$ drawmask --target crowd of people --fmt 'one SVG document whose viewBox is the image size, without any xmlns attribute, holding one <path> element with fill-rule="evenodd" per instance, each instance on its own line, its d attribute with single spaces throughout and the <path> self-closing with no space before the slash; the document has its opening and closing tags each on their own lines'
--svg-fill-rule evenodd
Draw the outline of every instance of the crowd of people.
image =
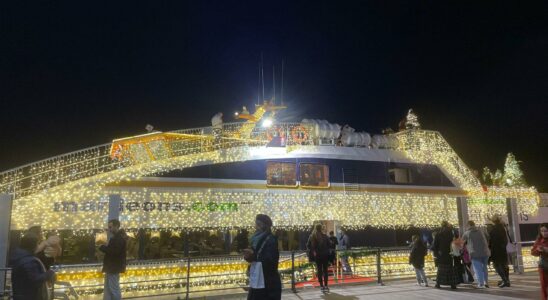
<svg viewBox="0 0 548 300">
<path fill-rule="evenodd" d="M 510 235 L 499 217 L 493 217 L 491 225 L 484 227 L 477 227 L 474 221 L 469 221 L 467 228 L 462 236 L 449 222 L 442 222 L 440 229 L 433 234 L 434 238 L 429 246 L 420 235 L 413 235 L 410 247 L 409 262 L 415 270 L 418 285 L 429 287 L 429 281 L 424 271 L 425 261 L 428 251 L 432 252 L 437 270 L 434 287 L 449 286 L 455 290 L 460 283 L 474 283 L 478 289 L 489 288 L 487 267 L 491 262 L 500 279 L 497 285 L 501 288 L 510 287 L 509 268 L 512 251 Z M 53 233 L 47 234 L 46 239 L 42 239 L 42 232 L 39 225 L 28 229 L 11 255 L 13 299 L 51 299 L 50 286 L 57 276 L 51 268 L 61 251 L 60 238 Z M 248 300 L 276 300 L 281 299 L 282 286 L 278 270 L 279 254 L 277 237 L 272 231 L 273 222 L 269 216 L 260 213 L 255 220 L 255 233 L 251 236 L 248 248 L 242 250 L 244 259 L 248 262 L 249 289 Z M 127 237 L 118 220 L 114 219 L 108 222 L 108 240 L 99 249 L 105 253 L 102 270 L 104 274 L 104 299 L 121 299 L 120 274 L 125 272 Z M 307 244 L 308 259 L 315 264 L 319 284 L 322 292 L 329 292 L 328 279 L 328 266 L 336 264 L 336 250 L 350 250 L 350 241 L 348 235 L 342 229 L 338 238 L 332 231 L 325 235 L 325 225 L 317 224 L 310 235 Z M 532 255 L 539 257 L 539 273 L 543 299 L 548 299 L 548 224 L 542 224 L 536 241 L 531 250 Z M 351 274 L 351 269 L 344 251 L 339 257 L 344 274 Z"/>
<path fill-rule="evenodd" d="M 249 285 L 248 300 L 276 300 L 281 299 L 281 285 L 280 276 L 278 272 L 279 252 L 277 244 L 277 238 L 272 232 L 272 220 L 266 215 L 260 214 L 255 217 L 256 231 L 251 238 L 250 247 L 243 250 L 244 259 L 250 263 L 248 271 L 249 281 Z M 342 229 L 340 237 L 336 237 L 333 231 L 329 231 L 329 237 L 325 232 L 325 227 L 321 224 L 316 224 L 307 241 L 307 253 L 309 260 L 315 264 L 317 278 L 322 292 L 329 292 L 328 279 L 328 266 L 336 264 L 336 250 L 350 250 L 350 240 L 347 234 Z M 341 264 L 343 269 L 347 274 L 351 272 L 350 266 L 346 257 L 342 254 L 341 259 Z"/>
<path fill-rule="evenodd" d="M 434 235 L 434 240 L 429 248 L 432 252 L 437 270 L 435 287 L 448 286 L 455 290 L 460 283 L 475 283 L 475 287 L 482 289 L 489 288 L 488 273 L 488 265 L 492 265 L 500 279 L 497 283 L 498 288 L 511 287 L 509 272 L 509 266 L 512 262 L 516 249 L 508 231 L 500 217 L 495 216 L 491 219 L 492 223 L 484 227 L 477 227 L 474 221 L 468 221 L 467 228 L 462 236 L 447 222 L 442 222 L 441 227 Z M 539 228 L 538 236 L 531 250 L 531 255 L 539 257 L 539 270 L 542 299 L 548 299 L 548 224 L 542 224 Z M 416 271 L 417 280 L 419 285 L 428 286 L 428 281 L 424 273 L 424 258 L 427 254 L 425 241 L 414 235 L 409 259 Z"/>
<path fill-rule="evenodd" d="M 46 239 L 42 238 L 43 234 L 40 226 L 33 226 L 24 233 L 16 249 L 11 254 L 9 265 L 12 269 L 12 291 L 14 300 L 48 300 L 53 298 L 51 286 L 56 278 L 56 273 L 50 268 L 61 254 L 61 249 L 60 239 L 55 233 L 51 232 L 46 235 Z M 104 244 L 100 245 L 100 250 L 105 253 L 102 272 L 105 273 L 103 299 L 108 300 L 117 300 L 122 299 L 119 280 L 120 274 L 125 272 L 126 264 L 126 253 L 127 237 L 118 220 L 114 219 L 108 222 L 108 228 L 109 240 Z"/>
<path fill-rule="evenodd" d="M 474 221 L 469 221 L 466 230 L 462 235 L 447 221 L 442 222 L 440 229 L 434 233 L 433 242 L 429 245 L 418 235 L 413 235 L 410 247 L 409 262 L 415 270 L 418 285 L 429 287 L 429 281 L 424 270 L 425 261 L 428 251 L 432 252 L 437 270 L 435 281 L 435 287 L 448 286 L 455 290 L 460 283 L 469 283 L 480 289 L 489 288 L 488 273 L 488 266 L 490 262 L 501 280 L 496 284 L 500 288 L 510 287 L 509 266 L 512 260 L 512 247 L 513 243 L 507 230 L 500 217 L 496 216 L 491 219 L 492 223 L 485 227 L 477 227 Z M 257 262 L 262 263 L 264 275 L 260 284 L 252 283 L 248 299 L 281 299 L 281 286 L 277 269 L 279 254 L 274 242 L 276 238 L 271 231 L 272 221 L 266 216 L 258 214 L 256 222 L 257 231 L 252 239 L 251 248 L 244 251 L 244 257 L 252 265 Z M 335 237 L 333 230 L 326 236 L 324 225 L 315 225 L 307 243 L 307 254 L 311 262 L 315 263 L 317 278 L 322 292 L 329 292 L 328 282 L 328 266 L 335 263 L 336 249 L 349 249 L 349 239 L 345 232 L 341 232 L 340 238 Z M 539 229 L 539 235 L 532 249 L 532 255 L 540 257 L 539 264 L 540 279 L 542 290 L 542 299 L 547 299 L 548 279 L 548 224 L 543 224 Z M 250 283 L 256 281 L 251 279 L 257 277 L 255 272 L 250 272 Z M 341 255 L 341 264 L 344 270 L 345 255 Z M 254 244 L 253 239 L 259 241 Z"/>
<path fill-rule="evenodd" d="M 436 283 L 435 287 L 439 288 L 444 285 L 456 289 L 458 284 L 476 282 L 476 287 L 480 289 L 489 288 L 488 275 L 488 266 L 490 262 L 501 279 L 496 286 L 502 288 L 511 286 L 509 276 L 509 266 L 512 256 L 513 243 L 507 230 L 499 217 L 495 216 L 491 219 L 492 223 L 485 228 L 477 227 L 474 221 L 468 222 L 466 231 L 462 235 L 447 222 L 442 222 L 440 230 L 435 233 L 434 240 L 430 248 L 434 257 L 435 264 L 437 268 Z"/>
</svg>

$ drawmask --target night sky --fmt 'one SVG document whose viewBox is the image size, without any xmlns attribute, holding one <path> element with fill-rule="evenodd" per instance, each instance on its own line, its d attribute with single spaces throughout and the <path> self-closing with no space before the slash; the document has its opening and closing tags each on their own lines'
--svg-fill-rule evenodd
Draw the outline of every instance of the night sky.
<svg viewBox="0 0 548 300">
<path fill-rule="evenodd" d="M 243 105 L 250 107 L 257 101 L 258 65 L 263 52 L 266 96 L 272 96 L 272 65 L 277 69 L 277 89 L 280 85 L 281 60 L 285 61 L 284 96 L 289 108 L 283 115 L 284 120 L 299 121 L 304 118 L 324 119 L 372 133 L 389 126 L 395 129 L 410 107 L 416 111 L 423 128 L 440 131 L 466 163 L 473 169 L 502 168 L 507 151 L 513 152 L 521 162 L 528 182 L 548 192 L 548 118 L 548 9 L 543 2 L 516 1 L 511 5 L 503 1 L 355 1 L 260 1 L 189 1 L 128 1 L 124 3 L 88 1 L 4 1 L 0 6 L 0 105 L 1 116 L 0 171 L 41 159 L 145 132 L 144 126 L 149 123 L 159 130 L 171 130 L 210 125 L 211 116 L 221 110 L 228 116 Z"/>
</svg>

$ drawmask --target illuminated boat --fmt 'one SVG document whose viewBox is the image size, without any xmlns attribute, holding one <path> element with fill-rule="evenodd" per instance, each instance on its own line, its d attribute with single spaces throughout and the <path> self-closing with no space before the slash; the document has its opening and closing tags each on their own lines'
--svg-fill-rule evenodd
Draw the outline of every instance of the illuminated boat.
<svg viewBox="0 0 548 300">
<path fill-rule="evenodd" d="M 64 234 L 67 240 L 81 238 L 92 244 L 107 223 L 109 195 L 120 195 L 119 219 L 134 241 L 129 258 L 155 258 L 207 254 L 217 254 L 214 249 L 234 250 L 232 244 L 243 229 L 252 228 L 256 213 L 269 214 L 283 236 L 280 246 L 282 250 L 303 249 L 308 230 L 314 222 L 324 222 L 330 231 L 342 227 L 358 232 L 368 228 L 392 231 L 397 228 L 433 228 L 446 220 L 462 228 L 466 219 L 473 219 L 480 224 L 494 214 L 507 215 L 508 202 L 515 206 L 515 212 L 535 214 L 538 209 L 539 197 L 535 188 L 484 188 L 470 170 L 438 132 L 412 128 L 395 133 L 372 135 L 325 121 L 306 119 L 299 123 L 260 123 L 281 108 L 266 103 L 257 107 L 255 114 L 242 114 L 244 122 L 226 123 L 221 126 L 151 133 L 114 140 L 110 143 L 58 156 L 0 173 L 0 193 L 9 195 L 13 200 L 10 228 L 14 234 L 39 223 L 44 230 L 56 230 Z M 62 279 L 80 284 L 95 284 L 101 277 L 95 265 L 60 273 Z M 146 250 L 134 245 L 141 243 L 151 244 L 155 239 L 160 242 L 175 239 L 166 255 L 146 257 Z M 223 272 L 246 267 L 241 261 L 221 263 L 226 269 L 202 265 L 201 273 Z M 172 276 L 182 270 L 176 262 L 153 273 Z M 144 270 L 150 267 L 137 267 L 126 276 L 156 278 Z M 96 255 L 93 251 L 77 255 L 76 260 L 94 260 Z M 216 241 L 199 240 L 205 235 L 217 235 Z"/>
</svg>

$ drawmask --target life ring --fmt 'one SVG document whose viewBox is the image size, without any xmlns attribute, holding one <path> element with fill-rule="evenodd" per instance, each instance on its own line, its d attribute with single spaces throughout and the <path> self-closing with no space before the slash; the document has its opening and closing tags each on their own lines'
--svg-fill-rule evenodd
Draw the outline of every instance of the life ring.
<svg viewBox="0 0 548 300">
<path fill-rule="evenodd" d="M 124 155 L 124 153 L 127 149 L 127 145 L 125 148 L 123 145 L 119 144 L 115 146 L 113 145 L 111 148 L 111 153 L 110 155 L 112 160 L 122 160 Z"/>
<path fill-rule="evenodd" d="M 292 142 L 296 144 L 300 144 L 304 141 L 308 140 L 309 134 L 308 136 L 308 131 L 304 126 L 300 125 L 293 127 L 290 132 L 292 140 Z"/>
</svg>

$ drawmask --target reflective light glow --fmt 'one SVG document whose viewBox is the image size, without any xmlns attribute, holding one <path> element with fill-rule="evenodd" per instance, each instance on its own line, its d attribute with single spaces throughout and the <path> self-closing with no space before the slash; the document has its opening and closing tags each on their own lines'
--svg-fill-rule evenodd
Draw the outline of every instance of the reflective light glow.
<svg viewBox="0 0 548 300">
<path fill-rule="evenodd" d="M 266 118 L 268 119 L 265 119 L 262 123 L 262 127 L 265 128 L 271 127 L 273 123 L 272 119 Z"/>
</svg>

